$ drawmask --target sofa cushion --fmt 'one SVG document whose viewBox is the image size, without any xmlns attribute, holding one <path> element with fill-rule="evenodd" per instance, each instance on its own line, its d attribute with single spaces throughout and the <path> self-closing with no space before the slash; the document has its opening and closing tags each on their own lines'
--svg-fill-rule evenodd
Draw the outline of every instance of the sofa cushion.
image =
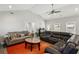
<svg viewBox="0 0 79 59">
<path fill-rule="evenodd" d="M 8 42 L 7 45 L 8 46 L 16 44 L 23 42 L 24 42 L 24 39 L 19 39 L 21 40 L 13 40 Z"/>
<path fill-rule="evenodd" d="M 55 44 L 54 43 L 54 48 L 58 50 L 59 50 L 64 47 L 65 43 L 63 40 L 60 40 L 60 41 Z"/>
<path fill-rule="evenodd" d="M 54 42 L 55 42 L 55 43 L 59 41 L 59 39 L 57 38 L 51 37 L 50 36 L 49 41 Z"/>
</svg>

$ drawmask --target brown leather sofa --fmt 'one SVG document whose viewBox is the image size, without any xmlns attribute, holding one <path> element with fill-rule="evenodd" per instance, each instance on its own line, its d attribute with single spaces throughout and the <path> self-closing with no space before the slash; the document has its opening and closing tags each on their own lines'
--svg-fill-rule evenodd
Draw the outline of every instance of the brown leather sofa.
<svg viewBox="0 0 79 59">
<path fill-rule="evenodd" d="M 67 40 L 74 34 L 63 32 L 56 32 L 48 31 L 44 31 L 46 32 L 42 32 L 40 35 L 40 39 L 44 41 L 48 42 L 52 44 L 54 44 L 60 41 L 61 40 L 63 40 L 66 44 Z"/>
</svg>

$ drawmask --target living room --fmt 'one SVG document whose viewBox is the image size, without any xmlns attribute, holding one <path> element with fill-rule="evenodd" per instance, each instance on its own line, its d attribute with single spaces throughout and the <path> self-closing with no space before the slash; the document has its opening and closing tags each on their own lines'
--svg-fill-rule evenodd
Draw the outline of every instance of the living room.
<svg viewBox="0 0 79 59">
<path fill-rule="evenodd" d="M 79 29 L 78 25 L 79 21 L 78 18 L 79 20 L 79 4 L 0 4 L 0 54 L 78 54 L 79 52 Z"/>
</svg>

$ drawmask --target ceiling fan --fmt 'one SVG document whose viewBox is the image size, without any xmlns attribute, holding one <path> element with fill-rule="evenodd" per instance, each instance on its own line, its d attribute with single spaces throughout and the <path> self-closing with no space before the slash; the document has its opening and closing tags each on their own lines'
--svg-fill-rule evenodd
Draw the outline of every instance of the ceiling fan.
<svg viewBox="0 0 79 59">
<path fill-rule="evenodd" d="M 56 11 L 53 7 L 54 4 L 52 4 L 51 3 L 52 9 L 49 13 L 48 11 L 48 15 L 56 13 L 60 13 L 62 11 L 57 10 Z"/>
</svg>

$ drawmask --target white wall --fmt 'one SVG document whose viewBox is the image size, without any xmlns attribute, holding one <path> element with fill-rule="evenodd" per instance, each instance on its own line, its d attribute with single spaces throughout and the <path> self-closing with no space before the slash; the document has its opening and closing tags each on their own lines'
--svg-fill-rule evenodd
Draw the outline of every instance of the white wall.
<svg viewBox="0 0 79 59">
<path fill-rule="evenodd" d="M 38 15 L 35 14 L 29 11 L 14 11 L 14 14 L 10 14 L 10 12 L 8 11 L 4 12 L 0 12 L 0 34 L 4 34 L 8 32 L 15 31 L 19 31 L 26 30 L 25 24 L 29 22 L 35 22 L 36 24 L 35 28 L 36 26 L 36 28 L 40 26 L 43 26 L 41 23 L 45 23 L 43 22 L 43 18 Z M 40 24 L 41 24 L 42 25 L 40 25 Z"/>
<path fill-rule="evenodd" d="M 47 24 L 51 24 L 51 30 L 53 30 L 53 24 L 57 24 L 57 23 L 61 24 L 61 31 L 65 32 L 66 30 L 66 23 L 72 23 L 72 22 L 76 23 L 76 32 L 79 36 L 79 15 L 75 15 L 73 16 L 67 17 L 56 19 L 51 19 L 47 21 Z"/>
</svg>

